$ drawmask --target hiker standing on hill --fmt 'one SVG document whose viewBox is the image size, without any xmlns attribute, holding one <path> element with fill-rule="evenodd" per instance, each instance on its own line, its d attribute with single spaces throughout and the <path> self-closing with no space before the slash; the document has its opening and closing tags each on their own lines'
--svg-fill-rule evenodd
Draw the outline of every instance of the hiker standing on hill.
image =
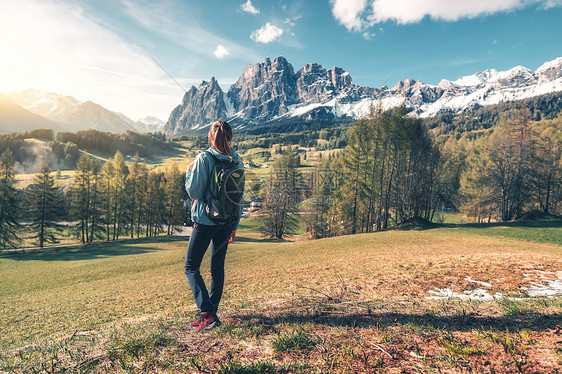
<svg viewBox="0 0 562 374">
<path fill-rule="evenodd" d="M 244 168 L 242 160 L 231 147 L 232 129 L 226 121 L 217 121 L 211 125 L 208 136 L 211 147 L 206 151 L 198 154 L 196 158 L 187 168 L 185 188 L 192 201 L 192 219 L 194 223 L 193 230 L 189 241 L 185 263 L 185 272 L 195 299 L 196 304 L 200 311 L 198 318 L 190 324 L 197 332 L 215 327 L 220 324 L 217 314 L 218 306 L 223 292 L 224 278 L 224 264 L 228 244 L 234 241 L 238 224 L 240 219 L 242 198 L 244 187 Z M 211 242 L 211 249 L 210 258 L 212 279 L 209 293 L 200 272 L 200 265 L 204 255 Z"/>
</svg>

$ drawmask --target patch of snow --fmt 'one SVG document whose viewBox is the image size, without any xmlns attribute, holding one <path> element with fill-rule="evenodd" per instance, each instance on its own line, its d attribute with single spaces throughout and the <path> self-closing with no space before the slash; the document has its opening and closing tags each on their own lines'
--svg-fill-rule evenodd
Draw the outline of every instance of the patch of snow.
<svg viewBox="0 0 562 374">
<path fill-rule="evenodd" d="M 490 79 L 490 82 L 493 82 L 501 80 L 507 80 L 512 79 L 519 76 L 529 77 L 533 76 L 533 72 L 529 69 L 520 65 L 506 71 L 498 72 L 495 76 Z"/>
<path fill-rule="evenodd" d="M 435 296 L 426 297 L 426 299 L 435 300 L 441 300 L 446 299 L 457 298 L 463 300 L 470 300 L 489 301 L 504 298 L 499 292 L 494 295 L 489 294 L 486 290 L 480 289 L 479 288 L 469 291 L 464 291 L 461 293 L 454 292 L 449 288 L 440 289 L 430 290 L 427 292 L 434 294 Z"/>
<path fill-rule="evenodd" d="M 471 279 L 471 278 L 472 277 L 468 276 L 464 279 L 469 282 L 474 283 L 481 285 L 485 287 L 492 287 L 492 285 L 491 283 L 479 281 Z"/>
<path fill-rule="evenodd" d="M 552 68 L 557 68 L 562 67 L 562 57 L 559 57 L 554 60 L 546 62 L 538 68 L 537 69 L 535 72 L 536 73 L 540 73 L 544 71 L 548 70 Z"/>
<path fill-rule="evenodd" d="M 463 300 L 474 300 L 487 301 L 496 300 L 504 298 L 511 300 L 522 300 L 539 297 L 553 297 L 562 295 L 562 271 L 551 271 L 553 272 L 535 270 L 533 273 L 523 273 L 523 279 L 529 281 L 530 287 L 520 287 L 527 294 L 528 298 L 515 298 L 505 297 L 500 293 L 496 292 L 493 296 L 485 290 L 478 288 L 460 292 L 455 292 L 450 288 L 436 288 L 427 292 L 435 296 L 427 296 L 426 299 L 433 300 L 439 300 L 456 298 Z M 464 279 L 470 282 L 479 284 L 486 287 L 492 287 L 491 283 L 474 280 L 468 276 Z M 532 276 L 546 283 L 540 283 L 530 278 Z"/>
<path fill-rule="evenodd" d="M 549 297 L 558 296 L 562 295 L 562 271 L 552 272 L 537 271 L 536 272 L 539 277 L 547 283 L 547 285 L 541 283 L 535 282 L 530 282 L 531 286 L 527 288 L 523 288 L 530 297 Z"/>
</svg>

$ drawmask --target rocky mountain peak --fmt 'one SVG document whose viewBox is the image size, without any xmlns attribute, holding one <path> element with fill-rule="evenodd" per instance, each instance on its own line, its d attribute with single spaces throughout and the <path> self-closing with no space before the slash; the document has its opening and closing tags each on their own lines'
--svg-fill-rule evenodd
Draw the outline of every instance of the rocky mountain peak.
<svg viewBox="0 0 562 374">
<path fill-rule="evenodd" d="M 562 77 L 562 57 L 558 57 L 557 59 L 547 62 L 542 65 L 536 70 L 535 74 L 537 78 L 540 83 L 553 81 Z"/>
<path fill-rule="evenodd" d="M 443 112 L 459 112 L 505 100 L 515 100 L 549 92 L 562 91 L 562 58 L 546 63 L 534 72 L 520 65 L 502 73 L 491 68 L 453 81 L 444 79 L 437 86 L 410 79 L 398 82 L 391 90 L 386 86 L 375 89 L 354 84 L 349 73 L 338 67 L 326 69 L 317 63 L 307 63 L 295 73 L 291 64 L 281 55 L 246 67 L 240 77 L 229 89 L 225 96 L 214 78 L 209 82 L 203 82 L 199 88 L 194 87 L 185 95 L 181 105 L 174 110 L 166 126 L 166 131 L 172 133 L 199 128 L 217 119 L 226 119 L 240 126 L 261 125 L 285 120 L 296 121 L 332 120 L 336 118 L 359 118 L 367 114 L 371 106 L 382 105 L 384 109 L 404 104 L 413 108 L 412 113 L 421 117 L 427 117 Z"/>
<path fill-rule="evenodd" d="M 227 110 L 223 91 L 215 77 L 211 77 L 210 81 L 203 80 L 198 88 L 192 87 L 185 94 L 180 105 L 173 110 L 163 130 L 168 133 L 176 133 L 180 132 L 184 129 L 194 129 L 204 127 L 219 119 L 227 117 Z"/>
<path fill-rule="evenodd" d="M 240 78 L 232 85 L 227 94 L 235 112 L 243 111 L 241 115 L 245 118 L 254 118 L 257 120 L 267 120 L 278 115 L 281 115 L 287 112 L 287 107 L 297 101 L 297 94 L 295 88 L 295 74 L 292 66 L 283 56 L 278 56 L 272 61 L 268 58 L 262 63 L 247 67 Z"/>
</svg>

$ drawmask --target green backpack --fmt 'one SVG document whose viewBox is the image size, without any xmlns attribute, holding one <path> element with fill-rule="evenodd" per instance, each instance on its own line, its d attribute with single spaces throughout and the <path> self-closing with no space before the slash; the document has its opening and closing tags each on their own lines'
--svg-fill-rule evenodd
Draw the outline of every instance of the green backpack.
<svg viewBox="0 0 562 374">
<path fill-rule="evenodd" d="M 206 212 L 209 219 L 218 224 L 231 224 L 236 222 L 240 216 L 244 185 L 244 170 L 238 166 L 238 163 L 234 161 L 221 161 L 209 151 L 206 151 L 216 162 L 209 176 L 209 184 L 206 206 Z"/>
</svg>

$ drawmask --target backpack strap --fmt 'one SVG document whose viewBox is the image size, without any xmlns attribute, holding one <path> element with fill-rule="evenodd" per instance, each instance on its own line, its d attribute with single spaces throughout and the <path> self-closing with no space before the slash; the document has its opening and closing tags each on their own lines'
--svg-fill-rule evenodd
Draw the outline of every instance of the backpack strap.
<svg viewBox="0 0 562 374">
<path fill-rule="evenodd" d="M 218 163 L 221 162 L 218 158 L 209 151 L 205 151 L 205 153 L 211 156 L 215 161 L 216 162 Z"/>
</svg>

